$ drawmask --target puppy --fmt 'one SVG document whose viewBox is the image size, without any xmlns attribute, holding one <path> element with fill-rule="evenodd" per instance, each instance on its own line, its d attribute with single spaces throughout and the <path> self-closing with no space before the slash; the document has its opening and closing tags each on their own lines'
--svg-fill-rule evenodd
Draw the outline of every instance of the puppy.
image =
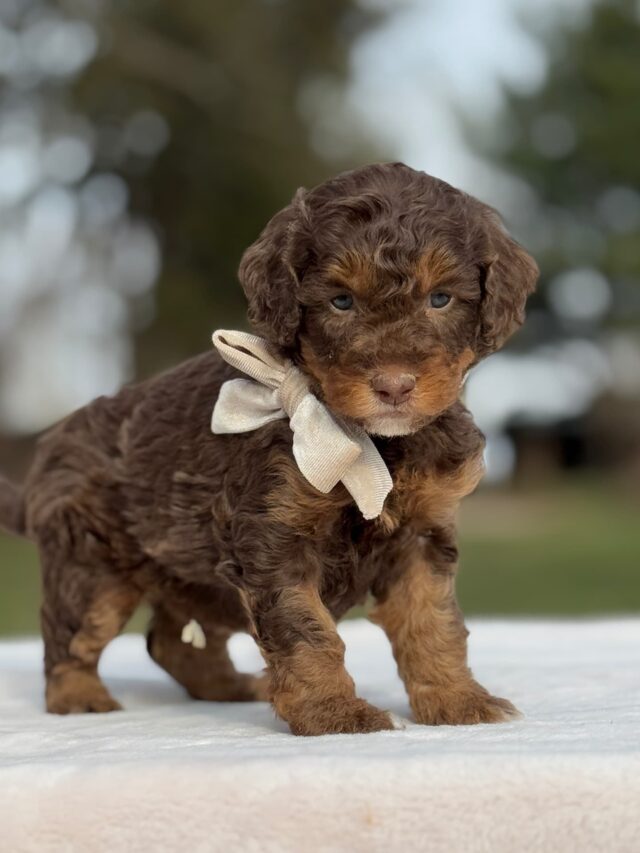
<svg viewBox="0 0 640 853">
<path fill-rule="evenodd" d="M 393 728 L 389 715 L 356 696 L 335 622 L 353 605 L 373 596 L 372 619 L 387 632 L 417 723 L 462 724 L 503 721 L 517 712 L 508 701 L 492 696 L 474 680 L 467 664 L 466 631 L 455 597 L 456 548 L 455 519 L 459 501 L 474 489 L 482 474 L 483 437 L 458 397 L 467 370 L 500 347 L 522 322 L 526 298 L 534 288 L 538 269 L 529 255 L 508 236 L 494 210 L 441 181 L 401 164 L 382 164 L 347 172 L 309 191 L 299 190 L 289 207 L 276 214 L 243 257 L 239 271 L 253 329 L 304 375 L 313 394 L 338 419 L 370 436 L 394 484 L 377 517 L 366 520 L 341 481 L 325 493 L 311 485 L 295 463 L 289 419 L 280 418 L 244 433 L 212 434 L 211 412 L 223 382 L 240 375 L 212 350 L 160 376 L 99 399 L 67 418 L 42 438 L 22 490 L 0 483 L 0 517 L 5 526 L 37 542 L 43 573 L 42 631 L 45 642 L 46 709 L 58 714 L 119 709 L 97 674 L 100 655 L 143 600 L 153 608 L 147 647 L 152 658 L 197 699 L 231 701 L 267 699 L 295 735 L 370 732 Z M 227 638 L 238 630 L 252 633 L 267 663 L 264 677 L 236 673 L 227 652 Z M 203 630 L 204 649 L 181 641 L 183 627 L 194 619 Z"/>
</svg>

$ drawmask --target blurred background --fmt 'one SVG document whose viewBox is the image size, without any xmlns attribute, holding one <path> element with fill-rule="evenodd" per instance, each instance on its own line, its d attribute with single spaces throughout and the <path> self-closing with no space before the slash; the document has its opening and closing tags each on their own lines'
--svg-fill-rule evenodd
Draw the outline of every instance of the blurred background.
<svg viewBox="0 0 640 853">
<path fill-rule="evenodd" d="M 500 208 L 511 231 L 538 259 L 542 272 L 540 289 L 530 302 L 527 325 L 507 349 L 479 367 L 467 382 L 467 402 L 488 438 L 486 482 L 462 509 L 460 599 L 469 613 L 560 614 L 629 612 L 640 609 L 640 155 L 640 4 L 634 0 L 325 0 L 136 0 L 0 0 L 0 469 L 20 479 L 38 433 L 80 405 L 207 348 L 214 327 L 244 325 L 244 306 L 235 273 L 242 251 L 300 184 L 310 186 L 340 171 L 373 161 L 398 159 L 436 175 Z M 0 634 L 37 631 L 38 558 L 32 545 L 0 534 Z"/>
</svg>

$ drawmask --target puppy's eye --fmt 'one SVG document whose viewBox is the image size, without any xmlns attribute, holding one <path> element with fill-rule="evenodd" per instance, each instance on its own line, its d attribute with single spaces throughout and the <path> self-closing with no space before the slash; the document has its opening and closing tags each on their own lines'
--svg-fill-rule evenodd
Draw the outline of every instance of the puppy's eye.
<svg viewBox="0 0 640 853">
<path fill-rule="evenodd" d="M 429 302 L 430 306 L 434 308 L 439 309 L 446 307 L 450 302 L 452 297 L 448 294 L 443 292 L 435 292 L 430 294 L 429 298 Z"/>
<path fill-rule="evenodd" d="M 349 294 L 340 294 L 331 299 L 331 304 L 336 308 L 342 311 L 349 310 L 353 305 L 353 297 Z"/>
</svg>

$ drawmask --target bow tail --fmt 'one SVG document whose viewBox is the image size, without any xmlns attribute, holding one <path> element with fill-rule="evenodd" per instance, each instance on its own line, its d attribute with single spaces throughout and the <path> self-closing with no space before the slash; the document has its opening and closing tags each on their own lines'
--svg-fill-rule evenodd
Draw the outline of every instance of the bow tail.
<svg viewBox="0 0 640 853">
<path fill-rule="evenodd" d="M 356 502 L 365 520 L 372 520 L 381 514 L 387 496 L 393 487 L 393 480 L 382 458 L 372 441 L 367 435 L 363 435 L 359 440 L 362 452 L 341 478 L 343 483 Z"/>
<path fill-rule="evenodd" d="M 368 521 L 379 516 L 382 511 L 385 499 L 393 487 L 393 481 L 384 461 L 368 435 L 364 432 L 338 424 L 328 411 L 316 398 L 309 394 L 303 399 L 290 421 L 294 433 L 293 453 L 300 470 L 308 481 L 321 492 L 328 493 L 338 482 L 342 482 L 354 499 L 364 518 Z"/>
<path fill-rule="evenodd" d="M 361 453 L 360 445 L 342 430 L 324 406 L 312 394 L 307 394 L 299 404 L 289 422 L 293 433 L 293 454 L 304 477 L 319 491 L 327 493 L 342 479 L 349 468 L 357 459 Z"/>
</svg>

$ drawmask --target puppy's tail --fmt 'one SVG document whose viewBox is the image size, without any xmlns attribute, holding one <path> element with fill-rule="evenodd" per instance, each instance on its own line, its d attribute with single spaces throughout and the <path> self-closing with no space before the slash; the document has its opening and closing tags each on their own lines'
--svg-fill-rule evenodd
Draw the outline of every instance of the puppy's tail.
<svg viewBox="0 0 640 853">
<path fill-rule="evenodd" d="M 0 528 L 12 533 L 19 535 L 25 535 L 25 529 L 24 506 L 21 491 L 12 483 L 0 474 Z"/>
</svg>

